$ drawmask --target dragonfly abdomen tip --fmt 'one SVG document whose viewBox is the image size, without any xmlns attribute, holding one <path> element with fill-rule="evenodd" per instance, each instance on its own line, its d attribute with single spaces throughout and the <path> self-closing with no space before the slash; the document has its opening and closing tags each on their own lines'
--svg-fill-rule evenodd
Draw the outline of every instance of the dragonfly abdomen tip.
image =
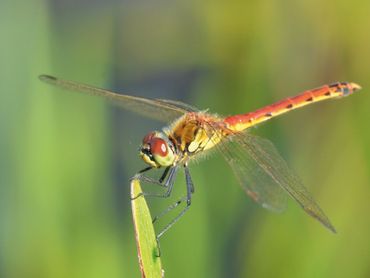
<svg viewBox="0 0 370 278">
<path fill-rule="evenodd" d="M 350 84 L 352 88 L 352 89 L 354 92 L 359 90 L 363 88 L 362 87 L 356 83 L 351 82 Z"/>
</svg>

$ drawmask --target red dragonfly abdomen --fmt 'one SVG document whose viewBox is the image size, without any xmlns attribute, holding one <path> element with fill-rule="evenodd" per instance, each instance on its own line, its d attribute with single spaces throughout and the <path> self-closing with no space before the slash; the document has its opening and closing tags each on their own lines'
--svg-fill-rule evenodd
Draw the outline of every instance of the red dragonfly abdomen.
<svg viewBox="0 0 370 278">
<path fill-rule="evenodd" d="M 227 123 L 229 128 L 235 131 L 241 131 L 262 122 L 297 108 L 299 108 L 312 103 L 328 99 L 342 97 L 349 95 L 362 88 L 360 86 L 354 83 L 346 82 L 340 82 L 329 85 L 326 85 L 312 90 L 306 91 L 296 96 L 285 99 L 270 105 L 249 113 L 230 116 L 224 119 L 225 123 Z"/>
</svg>

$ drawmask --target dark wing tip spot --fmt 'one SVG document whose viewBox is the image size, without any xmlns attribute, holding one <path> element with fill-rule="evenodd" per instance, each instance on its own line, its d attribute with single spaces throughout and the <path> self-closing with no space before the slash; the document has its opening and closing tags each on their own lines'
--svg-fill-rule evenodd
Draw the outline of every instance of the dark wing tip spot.
<svg viewBox="0 0 370 278">
<path fill-rule="evenodd" d="M 44 74 L 43 75 L 39 75 L 39 79 L 44 82 L 52 82 L 57 80 L 57 78 L 53 76 Z"/>
</svg>

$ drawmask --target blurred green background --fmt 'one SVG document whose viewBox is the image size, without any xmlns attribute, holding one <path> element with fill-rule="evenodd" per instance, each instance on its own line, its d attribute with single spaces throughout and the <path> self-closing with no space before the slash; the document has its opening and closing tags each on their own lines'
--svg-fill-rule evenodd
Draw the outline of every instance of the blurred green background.
<svg viewBox="0 0 370 278">
<path fill-rule="evenodd" d="M 139 96 L 166 98 L 184 101 L 195 106 L 225 115 L 250 111 L 305 90 L 336 81 L 354 81 L 365 88 L 359 93 L 339 101 L 328 101 L 293 112 L 262 125 L 252 131 L 273 141 L 291 166 L 297 171 L 338 230 L 335 236 L 308 216 L 291 199 L 285 214 L 273 214 L 261 208 L 245 196 L 229 168 L 218 154 L 191 166 L 192 175 L 196 188 L 191 209 L 161 240 L 166 277 L 370 277 L 370 180 L 370 94 L 370 2 L 365 0 L 315 1 L 144 1 L 89 1 L 85 0 L 23 1 L 2 0 L 0 4 L 0 239 L 0 277 L 140 277 L 135 244 L 129 197 L 129 177 L 145 166 L 136 153 L 142 138 L 150 130 L 161 128 L 162 124 L 114 108 L 99 99 L 63 92 L 40 82 L 36 76 L 45 73 Z M 168 201 L 152 201 L 154 215 L 168 205 Z M 180 174 L 173 200 L 185 190 L 183 178 Z"/>
</svg>

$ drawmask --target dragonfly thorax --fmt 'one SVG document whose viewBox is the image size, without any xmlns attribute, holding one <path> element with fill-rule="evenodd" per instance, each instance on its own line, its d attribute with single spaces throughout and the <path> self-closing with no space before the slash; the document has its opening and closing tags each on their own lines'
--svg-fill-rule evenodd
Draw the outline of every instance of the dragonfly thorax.
<svg viewBox="0 0 370 278">
<path fill-rule="evenodd" d="M 140 149 L 140 155 L 143 160 L 148 164 L 156 168 L 167 167 L 173 165 L 176 159 L 176 153 L 174 145 L 163 132 L 153 131 L 148 134 L 143 138 L 142 145 Z"/>
</svg>

